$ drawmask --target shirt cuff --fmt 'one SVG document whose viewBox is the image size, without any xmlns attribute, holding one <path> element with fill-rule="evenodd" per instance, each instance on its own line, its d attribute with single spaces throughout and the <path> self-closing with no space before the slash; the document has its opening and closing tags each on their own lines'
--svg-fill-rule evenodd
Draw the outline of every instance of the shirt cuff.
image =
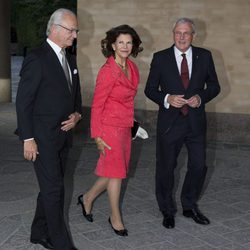
<svg viewBox="0 0 250 250">
<path fill-rule="evenodd" d="M 199 108 L 201 104 L 201 99 L 199 95 L 197 95 L 199 100 L 199 104 L 198 104 L 197 108 Z"/>
<path fill-rule="evenodd" d="M 167 109 L 169 109 L 170 104 L 167 102 L 168 96 L 171 94 L 167 94 L 164 99 L 164 107 Z"/>
<path fill-rule="evenodd" d="M 27 139 L 23 140 L 25 141 L 30 141 L 35 139 L 33 138 L 29 138 Z"/>
</svg>

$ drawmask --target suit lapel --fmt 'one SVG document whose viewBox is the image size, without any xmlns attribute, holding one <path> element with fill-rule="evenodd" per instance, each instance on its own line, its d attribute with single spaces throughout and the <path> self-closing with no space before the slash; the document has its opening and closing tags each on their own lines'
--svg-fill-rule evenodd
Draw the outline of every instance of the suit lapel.
<svg viewBox="0 0 250 250">
<path fill-rule="evenodd" d="M 72 92 L 73 94 L 76 84 L 76 83 L 78 80 L 78 72 L 75 60 L 72 55 L 67 54 L 66 56 L 69 66 L 71 74 L 72 84 Z"/>
<path fill-rule="evenodd" d="M 174 44 L 171 48 L 170 53 L 170 63 L 171 67 L 170 71 L 173 72 L 173 75 L 176 75 L 176 84 L 177 84 L 182 88 L 184 89 L 182 82 L 182 81 L 179 70 L 178 69 L 177 61 L 176 60 L 174 50 Z"/>
<path fill-rule="evenodd" d="M 191 85 L 193 77 L 194 77 L 195 72 L 197 72 L 197 67 L 199 59 L 199 56 L 195 47 L 192 46 L 192 71 L 191 76 L 190 83 L 189 87 Z"/>
</svg>

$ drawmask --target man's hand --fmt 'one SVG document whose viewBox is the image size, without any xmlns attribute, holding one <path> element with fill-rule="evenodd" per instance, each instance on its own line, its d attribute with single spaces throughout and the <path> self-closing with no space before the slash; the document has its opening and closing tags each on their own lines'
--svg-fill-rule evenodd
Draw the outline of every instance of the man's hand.
<svg viewBox="0 0 250 250">
<path fill-rule="evenodd" d="M 74 128 L 76 124 L 77 124 L 80 119 L 81 121 L 81 115 L 77 112 L 70 114 L 68 118 L 70 119 L 67 120 L 62 122 L 61 125 L 62 125 L 61 129 L 64 131 L 68 131 L 73 128 Z"/>
<path fill-rule="evenodd" d="M 180 108 L 184 106 L 186 103 L 187 105 L 187 100 L 183 98 L 185 96 L 183 95 L 169 95 L 167 99 L 167 102 L 172 106 L 176 108 Z"/>
<path fill-rule="evenodd" d="M 200 99 L 199 95 L 195 95 L 191 97 L 192 98 L 187 99 L 187 103 L 190 107 L 194 108 L 198 108 L 199 107 L 201 103 L 201 99 Z"/>
<path fill-rule="evenodd" d="M 97 145 L 97 147 L 101 154 L 103 154 L 105 157 L 105 148 L 108 148 L 106 149 L 111 150 L 111 147 L 107 144 L 106 143 L 106 142 L 99 137 L 98 137 L 94 139 L 96 140 L 95 141 Z"/>
<path fill-rule="evenodd" d="M 35 161 L 38 154 L 39 154 L 38 150 L 37 145 L 34 139 L 26 141 L 24 141 L 24 158 L 27 160 L 35 162 L 33 161 Z"/>
</svg>

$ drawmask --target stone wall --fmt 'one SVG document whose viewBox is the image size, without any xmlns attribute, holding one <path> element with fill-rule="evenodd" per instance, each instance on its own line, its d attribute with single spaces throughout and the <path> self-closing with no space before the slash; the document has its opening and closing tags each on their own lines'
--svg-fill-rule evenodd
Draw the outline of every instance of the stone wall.
<svg viewBox="0 0 250 250">
<path fill-rule="evenodd" d="M 248 44 L 250 36 L 250 27 L 249 22 L 250 4 L 250 0 L 138 0 L 95 0 L 91 1 L 87 0 L 82 0 L 78 2 L 78 12 L 80 32 L 78 42 L 78 62 L 81 75 L 84 105 L 89 106 L 91 102 L 95 84 L 95 80 L 98 70 L 105 60 L 100 51 L 100 40 L 105 36 L 105 32 L 112 27 L 125 23 L 134 27 L 138 32 L 142 38 L 144 50 L 135 60 L 139 67 L 141 74 L 141 82 L 136 101 L 136 108 L 140 109 L 153 110 L 157 109 L 156 105 L 146 98 L 143 92 L 148 73 L 152 55 L 156 51 L 163 49 L 172 45 L 172 25 L 177 18 L 184 16 L 193 18 L 197 26 L 197 36 L 193 45 L 201 46 L 212 51 L 219 79 L 222 87 L 222 91 L 219 97 L 207 105 L 207 111 L 212 112 L 227 113 L 250 114 L 250 103 L 249 99 L 250 87 L 249 81 L 250 57 L 250 48 Z"/>
</svg>

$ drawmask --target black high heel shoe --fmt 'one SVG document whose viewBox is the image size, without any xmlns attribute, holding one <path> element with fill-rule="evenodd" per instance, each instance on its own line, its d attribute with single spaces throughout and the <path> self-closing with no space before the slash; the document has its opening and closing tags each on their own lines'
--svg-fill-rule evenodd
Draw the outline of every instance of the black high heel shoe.
<svg viewBox="0 0 250 250">
<path fill-rule="evenodd" d="M 116 234 L 120 236 L 128 236 L 128 232 L 127 229 L 118 230 L 114 228 L 111 222 L 110 217 L 109 217 L 108 221 L 111 226 L 111 227 Z"/>
<path fill-rule="evenodd" d="M 91 213 L 89 214 L 86 213 L 85 207 L 83 203 L 83 195 L 79 195 L 78 198 L 78 200 L 77 205 L 78 205 L 80 204 L 82 208 L 82 211 L 83 215 L 86 219 L 87 220 L 90 222 L 93 222 L 93 215 Z"/>
</svg>

